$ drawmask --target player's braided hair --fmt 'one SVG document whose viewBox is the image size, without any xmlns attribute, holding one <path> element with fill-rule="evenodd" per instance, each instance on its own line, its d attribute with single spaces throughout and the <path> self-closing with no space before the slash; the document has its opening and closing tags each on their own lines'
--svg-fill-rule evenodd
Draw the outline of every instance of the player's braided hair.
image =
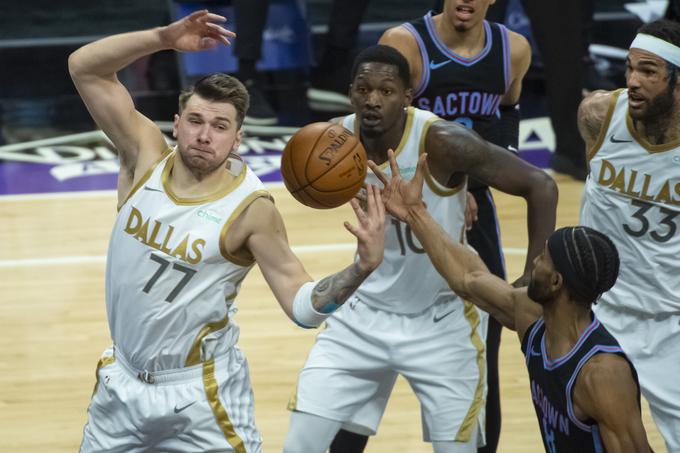
<svg viewBox="0 0 680 453">
<path fill-rule="evenodd" d="M 610 289 L 614 284 L 618 275 L 620 262 L 617 250 L 612 241 L 605 235 L 589 227 L 578 226 L 559 229 L 549 238 L 549 248 L 556 270 L 562 274 L 565 285 L 569 292 L 572 300 L 588 306 L 596 302 L 600 295 Z"/>
</svg>

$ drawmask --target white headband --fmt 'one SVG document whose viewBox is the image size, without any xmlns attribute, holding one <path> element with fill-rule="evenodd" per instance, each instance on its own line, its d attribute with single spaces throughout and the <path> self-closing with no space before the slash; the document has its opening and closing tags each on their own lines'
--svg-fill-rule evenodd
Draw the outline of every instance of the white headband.
<svg viewBox="0 0 680 453">
<path fill-rule="evenodd" d="M 638 33 L 629 48 L 635 48 L 645 50 L 654 54 L 680 68 L 680 48 L 666 41 L 650 35 Z"/>
</svg>

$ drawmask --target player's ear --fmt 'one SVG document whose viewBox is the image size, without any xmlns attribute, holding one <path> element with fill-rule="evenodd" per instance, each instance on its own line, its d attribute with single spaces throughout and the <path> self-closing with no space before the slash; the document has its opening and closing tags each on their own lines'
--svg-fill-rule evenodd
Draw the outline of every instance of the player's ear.
<svg viewBox="0 0 680 453">
<path fill-rule="evenodd" d="M 404 108 L 406 108 L 411 105 L 411 104 L 413 100 L 413 89 L 408 87 L 405 91 Z"/>
<path fill-rule="evenodd" d="M 235 141 L 231 151 L 233 152 L 237 152 L 240 145 L 242 141 L 243 135 L 243 127 L 241 127 L 237 132 Z"/>
<path fill-rule="evenodd" d="M 559 272 L 554 271 L 552 273 L 550 282 L 551 288 L 554 292 L 558 291 L 564 286 L 563 277 Z"/>
<path fill-rule="evenodd" d="M 175 114 L 174 117 L 173 124 L 172 135 L 174 139 L 177 139 L 177 132 L 179 124 L 180 117 L 179 114 Z"/>
</svg>

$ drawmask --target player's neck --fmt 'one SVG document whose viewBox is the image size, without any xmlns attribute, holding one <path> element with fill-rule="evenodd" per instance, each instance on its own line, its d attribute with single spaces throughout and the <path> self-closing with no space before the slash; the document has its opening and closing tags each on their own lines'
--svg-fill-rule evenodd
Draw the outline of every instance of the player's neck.
<svg viewBox="0 0 680 453">
<path fill-rule="evenodd" d="M 233 182 L 236 177 L 228 168 L 231 164 L 229 160 L 212 172 L 206 173 L 199 172 L 188 167 L 183 161 L 180 156 L 175 156 L 173 167 L 169 175 L 168 182 L 174 193 L 181 198 L 199 198 L 208 196 L 218 192 Z"/>
<path fill-rule="evenodd" d="M 650 144 L 657 145 L 669 143 L 680 140 L 680 109 L 674 108 L 670 115 L 666 115 L 647 121 L 641 120 L 633 121 L 635 128 L 639 134 L 647 140 Z"/>
<path fill-rule="evenodd" d="M 449 50 L 463 57 L 469 58 L 480 53 L 486 44 L 486 37 L 484 25 L 484 21 L 481 21 L 469 29 L 461 31 L 456 29 L 449 21 L 445 20 L 443 13 L 433 17 L 437 34 Z"/>
<path fill-rule="evenodd" d="M 361 133 L 361 141 L 366 151 L 368 158 L 379 165 L 387 161 L 387 152 L 390 148 L 396 153 L 403 136 L 405 132 L 405 128 L 408 115 L 405 109 L 401 119 L 395 122 L 395 124 L 391 129 L 387 130 L 382 134 L 378 136 L 368 136 Z"/>
<path fill-rule="evenodd" d="M 545 338 L 546 353 L 551 360 L 557 359 L 568 353 L 578 341 L 582 334 L 592 322 L 592 313 L 590 309 L 569 300 L 566 297 L 544 306 Z"/>
</svg>

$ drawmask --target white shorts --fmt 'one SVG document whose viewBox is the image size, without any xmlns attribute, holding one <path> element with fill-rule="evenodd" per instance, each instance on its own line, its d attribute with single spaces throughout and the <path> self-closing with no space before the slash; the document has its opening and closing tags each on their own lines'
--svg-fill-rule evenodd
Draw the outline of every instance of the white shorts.
<svg viewBox="0 0 680 453">
<path fill-rule="evenodd" d="M 621 308 L 617 308 L 610 304 L 598 304 L 593 307 L 597 316 L 619 343 L 636 368 L 642 392 L 649 404 L 655 422 L 665 441 L 669 453 L 680 453 L 680 386 L 677 381 L 680 374 L 680 314 L 653 316 Z"/>
<path fill-rule="evenodd" d="M 246 359 L 238 348 L 233 347 L 225 354 L 214 360 L 196 366 L 144 375 L 130 367 L 124 359 L 111 348 L 104 352 L 97 369 L 97 383 L 88 411 L 88 419 L 85 429 L 80 452 L 145 452 L 149 451 L 176 452 L 221 452 L 254 453 L 262 451 L 262 440 L 254 422 L 253 396 Z"/>
<path fill-rule="evenodd" d="M 353 297 L 337 312 L 327 320 L 327 327 L 319 334 L 300 375 L 295 395 L 291 399 L 289 409 L 309 413 L 341 422 L 350 431 L 372 435 L 376 432 L 398 373 L 406 378 L 420 401 L 424 440 L 469 442 L 476 432 L 482 436 L 486 388 L 485 369 L 485 337 L 486 315 L 472 305 L 459 301 L 438 303 L 421 313 L 410 315 L 397 314 L 375 309 Z"/>
</svg>

